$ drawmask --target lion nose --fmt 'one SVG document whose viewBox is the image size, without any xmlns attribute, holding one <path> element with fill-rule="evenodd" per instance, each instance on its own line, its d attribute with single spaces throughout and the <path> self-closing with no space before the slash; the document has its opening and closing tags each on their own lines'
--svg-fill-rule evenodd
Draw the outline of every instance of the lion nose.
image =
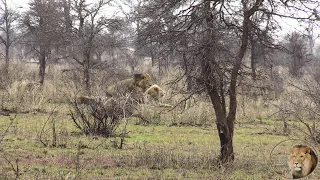
<svg viewBox="0 0 320 180">
<path fill-rule="evenodd" d="M 293 164 L 298 165 L 298 162 L 296 162 Z"/>
</svg>

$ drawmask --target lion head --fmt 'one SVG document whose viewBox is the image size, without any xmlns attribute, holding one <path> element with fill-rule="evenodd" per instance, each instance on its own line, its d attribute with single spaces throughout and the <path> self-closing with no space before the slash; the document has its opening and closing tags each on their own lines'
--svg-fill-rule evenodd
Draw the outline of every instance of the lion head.
<svg viewBox="0 0 320 180">
<path fill-rule="evenodd" d="M 293 178 L 296 179 L 304 177 L 310 174 L 315 168 L 317 164 L 318 159 L 315 153 L 310 147 L 303 145 L 294 145 L 290 150 L 290 154 L 288 162 L 288 165 L 291 171 Z"/>
<path fill-rule="evenodd" d="M 149 74 L 147 73 L 143 73 L 145 74 L 134 74 L 133 77 L 133 84 L 131 84 L 135 87 L 139 87 L 143 89 L 144 91 L 146 90 L 152 85 L 150 81 L 151 78 Z"/>
<path fill-rule="evenodd" d="M 160 87 L 159 85 L 155 84 L 154 84 L 148 88 L 145 92 L 145 95 L 149 96 L 153 99 L 157 101 L 159 101 L 164 95 L 165 91 L 161 88 Z"/>
</svg>

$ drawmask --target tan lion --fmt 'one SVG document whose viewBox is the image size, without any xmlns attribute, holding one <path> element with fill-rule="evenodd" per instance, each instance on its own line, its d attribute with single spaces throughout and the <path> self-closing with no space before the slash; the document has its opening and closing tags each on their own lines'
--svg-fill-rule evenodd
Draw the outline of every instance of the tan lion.
<svg viewBox="0 0 320 180">
<path fill-rule="evenodd" d="M 160 100 L 164 95 L 165 92 L 159 85 L 155 84 L 154 84 L 149 87 L 149 88 L 144 91 L 142 88 L 138 87 L 137 87 L 131 91 L 131 98 L 136 100 L 137 102 L 141 103 L 145 103 L 153 101 L 158 103 Z"/>
<path fill-rule="evenodd" d="M 315 153 L 310 147 L 303 145 L 294 145 L 290 150 L 290 154 L 288 162 L 288 165 L 291 171 L 293 179 L 298 179 L 304 177 L 308 175 L 314 170 L 316 166 L 318 161 L 317 157 Z"/>
<path fill-rule="evenodd" d="M 145 74 L 134 74 L 132 78 L 127 79 L 120 81 L 115 84 L 108 87 L 107 86 L 106 95 L 109 96 L 125 95 L 125 94 L 134 92 L 135 93 L 134 91 L 138 92 L 142 91 L 143 92 L 149 88 L 152 85 L 150 81 L 151 78 L 149 74 L 147 73 L 143 73 Z"/>
<path fill-rule="evenodd" d="M 154 100 L 158 101 L 164 96 L 165 92 L 159 85 L 155 84 L 154 84 L 148 88 L 144 93 L 145 97 L 148 97 L 146 98 L 150 97 Z"/>
</svg>

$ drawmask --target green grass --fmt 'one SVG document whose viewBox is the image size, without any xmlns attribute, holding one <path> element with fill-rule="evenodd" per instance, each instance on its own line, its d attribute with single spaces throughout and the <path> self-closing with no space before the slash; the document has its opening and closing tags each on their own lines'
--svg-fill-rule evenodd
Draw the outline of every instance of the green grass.
<svg viewBox="0 0 320 180">
<path fill-rule="evenodd" d="M 234 143 L 235 157 L 236 157 L 234 165 L 230 169 L 218 168 L 216 161 L 220 148 L 220 144 L 216 129 L 214 127 L 170 126 L 151 125 L 147 126 L 137 125 L 130 121 L 127 128 L 129 133 L 123 150 L 113 148 L 114 141 L 119 141 L 119 137 L 106 139 L 102 137 L 82 135 L 65 113 L 55 115 L 57 138 L 57 147 L 52 147 L 52 124 L 49 120 L 43 131 L 42 140 L 49 146 L 45 146 L 40 142 L 39 135 L 50 114 L 18 114 L 12 125 L 0 145 L 0 177 L 15 177 L 14 171 L 10 164 L 11 162 L 15 168 L 18 164 L 21 179 L 73 179 L 81 177 L 83 179 L 160 179 L 275 179 L 279 177 L 272 169 L 268 163 L 268 158 L 273 147 L 278 143 L 288 138 L 288 137 L 270 133 L 266 129 L 274 129 L 274 122 L 268 120 L 264 123 L 243 123 L 235 126 Z M 6 129 L 10 122 L 9 117 L 0 117 L 0 128 L 1 134 Z M 286 163 L 286 157 L 281 157 L 280 162 Z M 119 132 L 124 127 L 120 125 Z"/>
</svg>

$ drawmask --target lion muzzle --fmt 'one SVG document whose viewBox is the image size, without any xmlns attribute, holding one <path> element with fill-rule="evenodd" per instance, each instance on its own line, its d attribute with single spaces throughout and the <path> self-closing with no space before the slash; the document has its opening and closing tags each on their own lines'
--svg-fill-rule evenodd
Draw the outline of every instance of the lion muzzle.
<svg viewBox="0 0 320 180">
<path fill-rule="evenodd" d="M 294 171 L 302 171 L 302 165 L 297 162 L 295 162 Z"/>
</svg>

